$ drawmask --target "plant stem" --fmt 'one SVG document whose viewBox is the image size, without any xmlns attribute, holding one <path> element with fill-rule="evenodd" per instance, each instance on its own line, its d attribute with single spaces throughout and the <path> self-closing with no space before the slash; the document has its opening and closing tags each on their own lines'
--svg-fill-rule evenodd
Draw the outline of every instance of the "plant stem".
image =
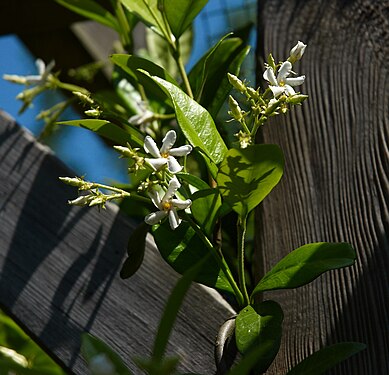
<svg viewBox="0 0 389 375">
<path fill-rule="evenodd" d="M 121 3 L 120 0 L 117 0 L 114 5 L 116 14 L 121 32 L 121 36 L 123 47 L 127 52 L 131 53 L 132 47 L 132 42 L 130 37 L 130 33 L 131 31 L 125 14 Z"/>
<path fill-rule="evenodd" d="M 179 48 L 177 48 L 176 52 L 174 55 L 178 68 L 184 84 L 187 93 L 193 100 L 193 94 L 188 77 L 186 73 L 185 68 L 183 63 L 182 58 L 179 51 Z M 178 46 L 178 41 L 177 44 Z"/>
<path fill-rule="evenodd" d="M 241 307 L 245 306 L 245 301 L 241 291 L 238 286 L 229 268 L 229 267 L 224 258 L 216 249 L 212 244 L 207 237 L 194 221 L 190 218 L 191 217 L 184 212 L 185 219 L 189 222 L 191 226 L 195 231 L 206 246 L 211 252 L 214 257 L 227 278 L 233 290 L 238 303 Z"/>
<path fill-rule="evenodd" d="M 237 226 L 238 238 L 238 273 L 240 290 L 244 291 L 243 292 L 243 296 L 245 305 L 249 305 L 250 301 L 247 290 L 246 286 L 245 277 L 245 268 L 244 264 L 245 258 L 245 238 L 247 226 L 247 215 L 243 218 L 238 218 Z"/>
</svg>

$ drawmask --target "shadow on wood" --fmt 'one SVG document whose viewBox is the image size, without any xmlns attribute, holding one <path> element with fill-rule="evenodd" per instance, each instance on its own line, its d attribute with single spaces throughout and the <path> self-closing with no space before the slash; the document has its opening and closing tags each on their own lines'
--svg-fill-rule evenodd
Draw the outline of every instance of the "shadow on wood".
<svg viewBox="0 0 389 375">
<path fill-rule="evenodd" d="M 0 113 L 0 248 L 0 305 L 9 313 L 63 366 L 76 374 L 86 374 L 85 364 L 79 354 L 80 334 L 84 331 L 88 331 L 100 338 L 106 340 L 126 361 L 135 374 L 140 373 L 130 358 L 150 354 L 160 316 L 170 291 L 177 281 L 177 276 L 160 257 L 152 242 L 148 241 L 144 262 L 139 272 L 129 280 L 120 280 L 119 272 L 127 246 L 128 237 L 134 227 L 128 220 L 120 215 L 116 206 L 110 204 L 103 211 L 67 206 L 67 200 L 75 197 L 77 191 L 59 182 L 58 177 L 73 175 L 46 147 L 37 143 L 30 134 L 19 128 L 5 113 Z M 214 372 L 213 342 L 219 326 L 231 313 L 231 308 L 216 294 L 198 285 L 193 285 L 180 313 L 169 347 L 169 353 L 180 355 L 183 359 L 181 370 L 207 373 Z"/>
<path fill-rule="evenodd" d="M 271 50 L 276 59 L 286 59 L 292 46 L 299 40 L 308 44 L 303 60 L 295 66 L 296 72 L 308 76 L 300 91 L 309 95 L 308 102 L 293 111 L 285 118 L 275 121 L 263 131 L 265 142 L 280 144 L 286 158 L 285 174 L 281 183 L 263 204 L 263 234 L 259 240 L 262 250 L 262 262 L 267 270 L 289 252 L 305 243 L 320 241 L 347 241 L 357 249 L 357 265 L 344 270 L 331 272 L 321 277 L 311 285 L 298 290 L 266 295 L 279 300 L 285 311 L 284 336 L 281 351 L 270 373 L 281 374 L 312 352 L 328 344 L 344 341 L 358 341 L 367 344 L 368 349 L 333 370 L 331 374 L 372 375 L 389 373 L 389 249 L 388 235 L 389 221 L 388 203 L 389 67 L 389 1 L 363 1 L 359 0 L 299 1 L 268 0 L 260 3 L 260 45 L 258 57 L 262 62 Z"/>
</svg>

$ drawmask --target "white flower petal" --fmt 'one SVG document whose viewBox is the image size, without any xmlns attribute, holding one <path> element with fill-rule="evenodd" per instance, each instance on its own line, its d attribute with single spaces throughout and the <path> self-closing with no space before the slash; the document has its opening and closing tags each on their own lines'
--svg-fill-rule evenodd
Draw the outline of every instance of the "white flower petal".
<svg viewBox="0 0 389 375">
<path fill-rule="evenodd" d="M 285 80 L 285 84 L 292 86 L 298 86 L 303 84 L 305 80 L 305 76 L 298 76 L 300 77 L 290 78 L 286 78 Z"/>
<path fill-rule="evenodd" d="M 185 156 L 189 154 L 192 150 L 192 146 L 188 145 L 184 145 L 177 148 L 174 148 L 170 149 L 169 154 L 173 156 Z"/>
<path fill-rule="evenodd" d="M 286 90 L 287 94 L 291 96 L 296 94 L 295 90 L 289 85 L 286 84 L 284 87 L 285 87 L 285 92 Z"/>
<path fill-rule="evenodd" d="M 166 192 L 162 198 L 161 203 L 162 204 L 166 203 L 168 201 L 175 195 L 176 191 L 180 188 L 181 184 L 179 182 L 176 178 L 172 178 L 169 183 L 168 188 Z"/>
<path fill-rule="evenodd" d="M 292 65 L 289 61 L 285 61 L 281 66 L 278 72 L 277 78 L 277 82 L 280 83 L 284 81 L 290 74 L 292 69 Z"/>
<path fill-rule="evenodd" d="M 271 85 L 275 85 L 276 86 L 278 84 L 273 70 L 271 67 L 268 67 L 265 71 L 263 75 L 263 77 L 266 81 L 270 82 Z"/>
<path fill-rule="evenodd" d="M 173 130 L 171 130 L 167 132 L 163 140 L 163 143 L 161 148 L 160 151 L 161 154 L 167 153 L 172 147 L 174 144 L 176 140 L 176 132 Z"/>
<path fill-rule="evenodd" d="M 174 207 L 181 210 L 188 208 L 192 203 L 193 202 L 189 199 L 185 200 L 176 199 L 172 199 L 171 201 Z"/>
<path fill-rule="evenodd" d="M 146 136 L 144 140 L 144 150 L 148 153 L 149 153 L 156 158 L 161 158 L 161 155 L 159 150 L 155 142 L 150 136 Z"/>
<path fill-rule="evenodd" d="M 168 163 L 168 160 L 165 158 L 158 158 L 154 159 L 148 158 L 144 158 L 145 162 L 149 164 L 154 170 L 158 171 Z"/>
<path fill-rule="evenodd" d="M 168 162 L 168 168 L 171 173 L 176 173 L 180 172 L 183 168 L 173 156 L 168 156 L 167 160 Z"/>
<path fill-rule="evenodd" d="M 304 53 L 306 46 L 303 42 L 299 41 L 298 42 L 291 50 L 290 53 L 290 57 L 292 58 L 296 61 L 300 59 Z"/>
<path fill-rule="evenodd" d="M 169 221 L 171 229 L 174 230 L 179 226 L 182 220 L 179 217 L 175 209 L 171 209 L 170 211 L 169 209 Z"/>
<path fill-rule="evenodd" d="M 158 192 L 154 189 L 153 189 L 149 191 L 148 194 L 153 203 L 158 209 L 162 209 L 161 204 L 161 199 Z"/>
<path fill-rule="evenodd" d="M 276 98 L 281 95 L 285 91 L 285 87 L 277 86 L 269 86 L 269 87 L 271 90 L 275 98 Z"/>
<path fill-rule="evenodd" d="M 35 61 L 35 64 L 37 68 L 39 74 L 41 77 L 44 73 L 46 69 L 46 66 L 43 60 L 39 58 Z"/>
<path fill-rule="evenodd" d="M 158 212 L 154 212 L 147 215 L 144 220 L 147 224 L 152 225 L 154 225 L 158 223 L 169 214 L 165 211 L 156 211 Z"/>
</svg>

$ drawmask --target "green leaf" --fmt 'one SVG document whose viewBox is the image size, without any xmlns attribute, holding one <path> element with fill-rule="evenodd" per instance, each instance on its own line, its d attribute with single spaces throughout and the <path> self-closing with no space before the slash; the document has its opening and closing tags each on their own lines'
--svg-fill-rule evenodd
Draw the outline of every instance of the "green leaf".
<svg viewBox="0 0 389 375">
<path fill-rule="evenodd" d="M 211 116 L 205 109 L 192 99 L 179 88 L 167 81 L 153 75 L 152 79 L 160 85 L 171 98 L 176 114 L 177 120 L 180 127 L 185 136 L 192 145 L 199 148 L 210 158 L 213 163 L 218 164 L 223 160 L 228 149 L 219 133 Z"/>
<path fill-rule="evenodd" d="M 208 109 L 212 116 L 215 117 L 220 109 L 226 98 L 231 90 L 231 86 L 228 81 L 227 72 L 237 75 L 239 74 L 241 64 L 248 53 L 250 48 L 245 46 L 240 38 L 227 38 L 232 34 L 228 34 L 222 38 L 198 61 L 189 74 L 188 78 L 195 94 L 196 100 L 203 106 Z"/>
<path fill-rule="evenodd" d="M 218 174 L 216 178 L 219 189 L 224 199 L 231 207 L 235 212 L 243 218 L 265 198 L 277 184 L 282 177 L 284 160 L 281 149 L 275 145 L 253 145 L 243 149 L 230 149 L 220 166 Z"/>
<path fill-rule="evenodd" d="M 134 146 L 138 146 L 143 147 L 144 139 L 142 134 L 135 128 L 128 126 L 125 130 L 114 124 L 110 122 L 105 120 L 93 119 L 81 119 L 79 120 L 73 120 L 60 122 L 56 123 L 62 125 L 74 126 L 84 128 L 92 131 L 103 137 L 108 139 L 114 142 L 118 145 L 126 146 L 127 142 Z"/>
<path fill-rule="evenodd" d="M 98 22 L 115 30 L 119 33 L 120 29 L 118 23 L 115 17 L 106 9 L 100 5 L 96 1 L 90 0 L 54 0 L 58 3 L 68 9 L 82 16 Z"/>
<path fill-rule="evenodd" d="M 207 4 L 208 0 L 162 0 L 161 2 L 163 5 L 163 10 L 165 14 L 172 32 L 177 39 L 181 36 L 186 29 L 190 26 L 197 15 L 206 4 Z"/>
<path fill-rule="evenodd" d="M 81 350 L 84 358 L 89 365 L 92 359 L 98 355 L 103 354 L 107 357 L 114 366 L 116 371 L 115 374 L 122 375 L 133 375 L 130 371 L 124 364 L 122 360 L 119 355 L 110 348 L 107 344 L 95 337 L 87 333 L 83 333 L 81 339 Z"/>
<path fill-rule="evenodd" d="M 196 221 L 204 231 L 207 236 L 211 236 L 215 224 L 217 219 L 219 210 L 222 204 L 220 195 L 218 189 L 207 189 L 195 192 L 191 197 L 192 202 L 191 209 L 192 214 Z"/>
<path fill-rule="evenodd" d="M 143 261 L 144 257 L 147 233 L 149 232 L 149 227 L 146 223 L 142 222 L 132 233 L 130 237 L 128 242 L 127 253 L 128 257 L 125 261 L 120 272 L 120 277 L 124 279 L 129 278 L 134 275 L 141 265 Z"/>
<path fill-rule="evenodd" d="M 140 19 L 147 25 L 153 27 L 161 32 L 164 30 L 166 36 L 168 33 L 164 25 L 163 17 L 161 13 L 158 8 L 158 0 L 120 0 L 123 5 L 132 13 L 134 14 Z"/>
<path fill-rule="evenodd" d="M 243 354 L 249 354 L 252 350 L 256 352 L 256 347 L 260 347 L 264 346 L 268 349 L 260 354 L 253 365 L 257 373 L 261 373 L 265 372 L 272 362 L 278 352 L 280 346 L 282 331 L 283 312 L 279 304 L 273 301 L 266 301 L 259 304 L 246 306 L 238 315 L 236 319 L 236 327 L 235 331 L 237 348 Z"/>
<path fill-rule="evenodd" d="M 153 226 L 152 231 L 157 247 L 165 261 L 178 273 L 183 274 L 195 263 L 204 258 L 209 256 L 210 252 L 205 246 L 202 241 L 188 223 L 182 222 L 178 228 L 172 231 L 167 221 L 161 224 Z M 233 290 L 224 273 L 220 268 L 216 260 L 211 256 L 197 275 L 195 281 L 217 289 L 233 293 Z"/>
<path fill-rule="evenodd" d="M 182 172 L 176 173 L 176 175 L 179 179 L 180 179 L 186 182 L 197 189 L 198 190 L 206 189 L 210 189 L 210 186 L 205 182 L 201 179 L 191 174 Z"/>
<path fill-rule="evenodd" d="M 340 268 L 352 265 L 355 261 L 356 255 L 355 251 L 349 243 L 333 243 L 319 242 L 305 245 L 293 251 L 287 255 L 268 272 L 260 281 L 255 288 L 252 295 L 261 292 L 271 290 L 296 288 L 309 283 L 326 271 Z"/>
<path fill-rule="evenodd" d="M 336 365 L 366 348 L 365 344 L 354 342 L 345 342 L 332 345 L 324 348 L 312 354 L 290 370 L 286 375 L 320 375 L 325 373 Z"/>
</svg>

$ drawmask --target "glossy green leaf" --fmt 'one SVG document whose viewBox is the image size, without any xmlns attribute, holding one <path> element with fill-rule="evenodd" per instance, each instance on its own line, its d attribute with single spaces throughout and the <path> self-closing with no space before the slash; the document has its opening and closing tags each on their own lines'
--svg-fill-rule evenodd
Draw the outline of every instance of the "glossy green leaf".
<svg viewBox="0 0 389 375">
<path fill-rule="evenodd" d="M 142 134 L 135 128 L 129 127 L 125 130 L 114 124 L 110 122 L 105 120 L 93 119 L 81 119 L 79 120 L 72 120 L 68 121 L 58 122 L 58 124 L 63 125 L 74 126 L 84 128 L 92 131 L 103 137 L 108 139 L 114 142 L 118 145 L 126 146 L 127 142 L 134 146 L 143 147 L 144 139 Z"/>
<path fill-rule="evenodd" d="M 162 256 L 173 269 L 182 275 L 197 262 L 209 255 L 209 251 L 205 246 L 202 241 L 188 223 L 182 222 L 178 228 L 173 231 L 170 227 L 168 222 L 166 221 L 160 225 L 153 226 L 152 232 L 158 249 Z M 214 258 L 211 256 L 207 262 L 196 276 L 195 281 L 211 287 L 233 293 L 232 288 L 223 272 Z"/>
<path fill-rule="evenodd" d="M 177 39 L 182 35 L 184 31 L 188 29 L 192 23 L 194 19 L 204 6 L 207 4 L 208 0 L 163 0 L 161 1 L 163 8 L 165 14 L 172 32 Z"/>
<path fill-rule="evenodd" d="M 82 16 L 98 22 L 115 30 L 119 32 L 119 28 L 118 23 L 115 17 L 106 9 L 100 5 L 96 1 L 90 0 L 55 0 L 56 2 L 74 12 Z"/>
<path fill-rule="evenodd" d="M 282 151 L 277 145 L 253 145 L 243 149 L 230 149 L 220 166 L 218 174 L 216 178 L 219 189 L 224 199 L 239 216 L 244 217 L 264 199 L 278 183 L 282 176 L 284 163 Z"/>
<path fill-rule="evenodd" d="M 246 306 L 238 315 L 236 319 L 236 325 L 235 332 L 237 349 L 244 355 L 249 353 L 257 347 L 266 346 L 267 350 L 257 357 L 254 366 L 257 373 L 265 372 L 272 362 L 278 352 L 280 346 L 282 331 L 283 312 L 279 304 L 273 301 L 266 301 L 253 306 Z"/>
<path fill-rule="evenodd" d="M 293 251 L 287 255 L 278 263 L 262 278 L 253 291 L 253 295 L 260 292 L 271 290 L 296 288 L 309 283 L 326 271 L 340 268 L 352 265 L 355 261 L 356 255 L 355 251 L 349 243 L 332 243 L 320 242 L 316 243 L 307 244 Z"/>
<path fill-rule="evenodd" d="M 227 76 L 227 72 L 237 75 L 239 75 L 240 67 L 250 48 L 245 46 L 240 38 L 226 38 L 231 34 L 227 34 L 200 59 L 190 72 L 188 77 L 194 92 L 196 100 L 203 106 L 208 109 L 212 116 L 215 117 L 231 89 Z"/>
<path fill-rule="evenodd" d="M 154 345 L 152 359 L 157 362 L 162 360 L 168 341 L 172 329 L 180 307 L 187 292 L 191 284 L 197 277 L 202 270 L 207 264 L 209 260 L 210 254 L 197 261 L 193 261 L 191 266 L 186 270 L 182 278 L 177 283 L 169 297 L 160 322 Z"/>
<path fill-rule="evenodd" d="M 81 339 L 81 351 L 85 360 L 89 364 L 94 357 L 104 354 L 115 367 L 115 374 L 122 375 L 133 375 L 130 371 L 124 364 L 122 360 L 119 355 L 115 352 L 105 343 L 101 340 L 87 333 L 83 333 Z"/>
<path fill-rule="evenodd" d="M 192 99 L 179 88 L 169 82 L 158 77 L 152 76 L 153 80 L 159 84 L 171 98 L 175 110 L 178 123 L 185 136 L 192 145 L 201 149 L 210 159 L 213 163 L 218 164 L 223 160 L 228 149 L 219 133 L 211 116 L 205 109 Z"/>
<path fill-rule="evenodd" d="M 128 257 L 125 261 L 120 272 L 120 276 L 124 279 L 129 278 L 134 275 L 141 265 L 143 261 L 144 257 L 147 233 L 149 232 L 149 227 L 146 223 L 142 222 L 132 233 L 130 237 L 128 242 L 127 253 Z"/>
<path fill-rule="evenodd" d="M 164 23 L 163 17 L 161 13 L 158 8 L 158 0 L 120 0 L 123 5 L 132 13 L 134 14 L 147 25 L 153 27 L 158 30 L 162 31 L 163 29 L 167 33 Z"/>
<path fill-rule="evenodd" d="M 191 207 L 191 211 L 196 221 L 204 231 L 207 236 L 211 236 L 215 224 L 218 216 L 218 213 L 222 203 L 220 195 L 218 189 L 207 189 L 198 191 L 191 196 L 192 203 Z"/>
<path fill-rule="evenodd" d="M 329 370 L 341 362 L 363 350 L 367 347 L 365 344 L 354 342 L 345 342 L 332 345 L 324 348 L 314 353 L 305 359 L 289 371 L 286 375 L 318 375 L 325 374 Z"/>
<path fill-rule="evenodd" d="M 205 182 L 201 179 L 191 174 L 187 173 L 180 172 L 175 175 L 180 179 L 186 182 L 197 189 L 198 190 L 206 189 L 210 189 L 210 186 Z"/>
</svg>

